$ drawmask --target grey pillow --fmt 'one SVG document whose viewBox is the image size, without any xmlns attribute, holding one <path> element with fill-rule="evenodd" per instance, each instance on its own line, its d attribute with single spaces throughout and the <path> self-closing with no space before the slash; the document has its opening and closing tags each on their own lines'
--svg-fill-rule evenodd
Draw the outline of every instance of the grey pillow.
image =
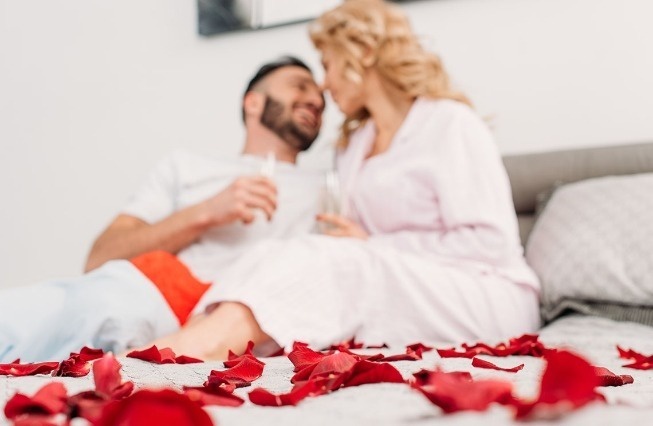
<svg viewBox="0 0 653 426">
<path fill-rule="evenodd" d="M 653 306 L 653 173 L 635 175 L 602 177 L 563 185 L 557 188 L 540 214 L 526 245 L 526 259 L 538 275 L 542 284 L 542 313 L 545 318 L 555 316 L 563 301 L 570 299 L 595 302 L 605 302 L 636 306 Z"/>
</svg>

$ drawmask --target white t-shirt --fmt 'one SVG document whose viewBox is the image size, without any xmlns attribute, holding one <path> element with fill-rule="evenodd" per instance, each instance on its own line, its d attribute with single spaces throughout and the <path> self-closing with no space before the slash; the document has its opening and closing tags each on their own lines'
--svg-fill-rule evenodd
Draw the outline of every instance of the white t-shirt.
<svg viewBox="0 0 653 426">
<path fill-rule="evenodd" d="M 308 233 L 314 228 L 322 177 L 320 172 L 302 169 L 291 163 L 277 162 L 273 179 L 277 185 L 278 195 L 277 210 L 269 223 L 263 214 L 258 215 L 256 220 L 247 226 L 239 222 L 209 230 L 194 243 L 178 253 L 179 259 L 186 264 L 198 279 L 209 282 L 219 280 L 221 270 L 225 268 L 246 250 L 264 239 L 277 238 L 287 238 Z M 215 159 L 178 151 L 159 164 L 142 187 L 132 196 L 121 212 L 153 224 L 184 208 L 205 200 L 223 190 L 238 177 L 259 175 L 265 158 L 247 155 L 229 159 Z"/>
</svg>

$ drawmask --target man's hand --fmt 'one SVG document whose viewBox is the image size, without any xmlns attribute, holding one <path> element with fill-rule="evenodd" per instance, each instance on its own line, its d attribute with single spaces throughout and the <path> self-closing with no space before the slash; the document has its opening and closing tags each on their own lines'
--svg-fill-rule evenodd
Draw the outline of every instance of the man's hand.
<svg viewBox="0 0 653 426">
<path fill-rule="evenodd" d="M 316 218 L 318 221 L 327 225 L 324 234 L 337 237 L 344 237 L 357 238 L 365 240 L 369 237 L 369 234 L 359 225 L 352 221 L 342 216 L 334 214 L 318 214 Z"/>
<path fill-rule="evenodd" d="M 226 225 L 235 221 L 240 221 L 245 224 L 249 224 L 255 220 L 255 210 L 262 210 L 270 221 L 277 207 L 277 189 L 273 181 L 266 177 L 259 176 L 241 177 L 237 179 L 224 190 L 205 201 L 202 205 L 205 221 L 209 227 Z"/>
</svg>

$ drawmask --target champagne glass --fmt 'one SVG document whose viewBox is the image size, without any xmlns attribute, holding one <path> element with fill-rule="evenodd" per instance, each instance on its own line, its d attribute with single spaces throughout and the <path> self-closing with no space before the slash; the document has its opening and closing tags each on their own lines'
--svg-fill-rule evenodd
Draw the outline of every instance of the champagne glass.
<svg viewBox="0 0 653 426">
<path fill-rule="evenodd" d="M 319 209 L 320 213 L 324 214 L 343 215 L 343 204 L 341 187 L 339 177 L 337 171 L 332 169 L 327 171 L 324 176 L 324 181 L 320 196 L 320 202 Z M 324 222 L 318 222 L 318 228 L 320 232 L 324 233 L 334 227 L 332 224 Z"/>
</svg>

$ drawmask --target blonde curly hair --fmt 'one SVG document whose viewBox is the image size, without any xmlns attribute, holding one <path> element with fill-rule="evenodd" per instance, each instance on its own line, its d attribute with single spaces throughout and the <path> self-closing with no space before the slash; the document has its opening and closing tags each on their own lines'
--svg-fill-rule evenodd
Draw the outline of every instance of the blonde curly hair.
<svg viewBox="0 0 653 426">
<path fill-rule="evenodd" d="M 356 83 L 360 83 L 366 67 L 372 65 L 387 82 L 411 98 L 420 97 L 453 99 L 470 105 L 469 101 L 463 94 L 452 89 L 448 77 L 438 56 L 424 49 L 413 32 L 406 16 L 396 7 L 388 4 L 381 0 L 346 0 L 343 4 L 325 13 L 312 22 L 309 28 L 310 37 L 316 49 L 332 48 L 344 57 L 345 65 L 344 77 Z M 367 110 L 363 109 L 346 118 L 341 128 L 341 134 L 338 144 L 339 148 L 346 147 L 350 134 L 364 124 L 370 116 Z M 373 59 L 369 62 L 370 54 Z"/>
</svg>

